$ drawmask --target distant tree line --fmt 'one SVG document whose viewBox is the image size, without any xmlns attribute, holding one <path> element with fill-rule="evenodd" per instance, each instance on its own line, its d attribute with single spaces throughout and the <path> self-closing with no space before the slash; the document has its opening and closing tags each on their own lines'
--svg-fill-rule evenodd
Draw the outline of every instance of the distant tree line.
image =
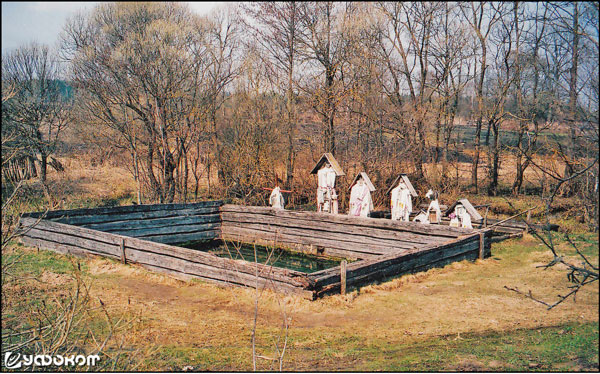
<svg viewBox="0 0 600 374">
<path fill-rule="evenodd" d="M 465 188 L 493 196 L 500 193 L 500 171 L 506 162 L 513 176 L 508 191 L 516 195 L 523 193 L 525 171 L 534 167 L 549 181 L 574 175 L 594 163 L 585 173 L 585 182 L 567 185 L 561 193 L 586 198 L 594 208 L 586 212 L 587 220 L 598 220 L 598 55 L 598 2 L 269 2 L 230 4 L 203 18 L 179 3 L 106 3 L 68 19 L 56 56 L 44 46 L 28 45 L 2 56 L 2 114 L 3 158 L 27 158 L 38 166 L 42 180 L 64 125 L 75 127 L 123 152 L 137 184 L 137 200 L 184 201 L 200 193 L 200 182 L 209 175 L 208 194 L 250 200 L 279 177 L 286 188 L 294 189 L 297 202 L 313 198 L 307 169 L 324 152 L 330 152 L 354 170 L 367 172 L 382 187 L 402 171 L 439 189 Z M 74 91 L 67 95 L 57 83 L 64 79 Z M 3 96 L 11 89 L 14 94 L 5 101 Z M 466 172 L 469 182 L 460 179 Z"/>
</svg>

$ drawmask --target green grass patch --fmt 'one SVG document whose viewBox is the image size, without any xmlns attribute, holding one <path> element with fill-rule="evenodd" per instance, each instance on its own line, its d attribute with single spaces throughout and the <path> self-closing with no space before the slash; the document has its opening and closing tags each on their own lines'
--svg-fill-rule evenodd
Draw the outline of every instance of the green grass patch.
<svg viewBox="0 0 600 374">
<path fill-rule="evenodd" d="M 479 370 L 543 371 L 550 370 L 598 370 L 598 325 L 594 323 L 587 324 L 576 324 L 527 330 L 518 330 L 505 333 L 472 334 L 447 336 L 396 344 L 376 343 L 370 346 L 354 347 L 353 354 L 363 358 L 363 363 L 352 370 L 380 371 Z"/>
<path fill-rule="evenodd" d="M 158 347 L 157 351 L 142 364 L 142 367 L 149 370 L 170 371 L 180 371 L 187 366 L 191 366 L 194 371 L 251 370 L 252 360 L 251 345 L 230 347 L 222 346 L 200 347 L 184 347 L 172 345 Z"/>
<path fill-rule="evenodd" d="M 26 275 L 36 277 L 40 276 L 44 271 L 48 271 L 59 274 L 70 274 L 74 269 L 74 265 L 80 264 L 81 271 L 85 273 L 88 267 L 86 262 L 73 258 L 73 264 L 67 256 L 46 250 L 23 250 L 20 245 L 16 245 L 12 251 L 8 251 L 2 255 L 2 265 L 15 262 L 12 270 L 15 274 Z"/>
<path fill-rule="evenodd" d="M 535 252 L 546 252 L 551 253 L 548 247 L 536 237 L 534 242 L 523 243 L 521 239 L 512 239 L 493 244 L 493 256 L 502 256 L 503 259 L 519 261 L 521 256 Z M 599 251 L 599 244 L 597 234 L 591 233 L 582 233 L 568 236 L 582 254 L 592 261 L 598 261 Z M 552 242 L 556 250 L 559 255 L 574 256 L 578 256 L 575 248 L 567 241 L 564 233 L 551 232 Z M 541 233 L 542 238 L 549 243 L 549 239 L 546 233 Z"/>
<path fill-rule="evenodd" d="M 531 329 L 524 329 L 501 333 L 472 334 L 445 336 L 422 339 L 407 338 L 403 343 L 391 343 L 382 339 L 366 341 L 358 337 L 329 335 L 327 339 L 314 341 L 314 335 L 302 337 L 292 332 L 284 360 L 284 370 L 303 370 L 310 367 L 314 370 L 402 371 L 487 371 L 491 370 L 512 371 L 593 371 L 598 369 L 598 324 L 588 323 Z M 180 370 L 186 366 L 192 366 L 196 370 L 251 370 L 252 356 L 250 343 L 233 346 L 203 346 L 200 341 L 198 347 L 184 347 L 173 345 L 159 347 L 157 352 L 145 362 L 144 368 L 152 370 Z M 294 347 L 305 339 L 311 339 L 310 345 Z M 270 364 L 259 360 L 264 370 Z"/>
</svg>

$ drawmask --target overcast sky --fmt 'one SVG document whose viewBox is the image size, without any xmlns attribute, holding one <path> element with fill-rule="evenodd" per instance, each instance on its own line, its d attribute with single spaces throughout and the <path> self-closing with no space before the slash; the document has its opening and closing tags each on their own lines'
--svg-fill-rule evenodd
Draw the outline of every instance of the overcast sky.
<svg viewBox="0 0 600 374">
<path fill-rule="evenodd" d="M 82 9 L 91 9 L 99 2 L 2 2 L 2 53 L 33 41 L 52 46 L 57 46 L 58 36 L 68 17 Z M 220 2 L 188 2 L 191 9 L 201 14 L 205 14 L 211 11 Z"/>
</svg>

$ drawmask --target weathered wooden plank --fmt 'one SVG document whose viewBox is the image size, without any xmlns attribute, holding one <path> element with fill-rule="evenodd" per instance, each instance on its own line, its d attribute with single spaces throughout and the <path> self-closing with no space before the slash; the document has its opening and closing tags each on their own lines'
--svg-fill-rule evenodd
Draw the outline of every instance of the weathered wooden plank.
<svg viewBox="0 0 600 374">
<path fill-rule="evenodd" d="M 148 235 L 139 238 L 142 239 L 147 240 L 159 243 L 170 244 L 176 244 L 191 241 L 207 241 L 212 240 L 219 237 L 221 231 L 213 229 L 214 230 L 196 231 L 198 232 L 185 233 L 170 235 Z"/>
<path fill-rule="evenodd" d="M 475 259 L 479 251 L 479 246 L 478 233 L 469 237 L 456 240 L 443 246 L 433 247 L 417 250 L 410 250 L 398 255 L 386 255 L 374 260 L 365 260 L 349 265 L 352 267 L 350 276 L 354 277 L 357 274 L 366 273 L 371 271 L 375 272 L 386 268 L 395 263 L 402 262 L 415 256 L 419 256 L 423 262 L 433 262 L 444 253 L 452 253 L 464 251 L 465 248 L 474 253 Z M 335 269 L 327 269 L 308 275 L 317 284 L 321 281 L 335 275 Z M 490 232 L 485 232 L 485 257 L 491 253 Z"/>
<path fill-rule="evenodd" d="M 258 275 L 244 273 L 235 269 L 219 269 L 207 265 L 185 260 L 180 258 L 159 254 L 130 249 L 126 252 L 130 261 L 141 264 L 145 264 L 186 274 L 238 284 L 252 287 L 258 284 L 259 287 L 267 287 L 275 289 L 283 289 L 297 293 L 306 293 L 300 284 L 296 286 L 276 280 L 269 274 Z"/>
<path fill-rule="evenodd" d="M 216 213 L 216 208 L 211 207 L 209 208 L 201 207 L 199 208 L 195 208 L 175 210 L 155 211 L 139 212 L 123 214 L 92 215 L 68 216 L 52 219 L 52 221 L 79 226 L 91 224 L 95 224 L 111 222 L 123 222 L 127 221 L 160 218 L 179 217 L 183 217 Z"/>
<path fill-rule="evenodd" d="M 148 228 L 170 226 L 195 224 L 216 223 L 221 221 L 219 214 L 208 214 L 204 215 L 184 216 L 176 216 L 165 218 L 148 219 L 140 220 L 122 221 L 94 224 L 88 224 L 82 225 L 80 226 L 101 231 L 110 232 L 113 230 L 124 230 Z"/>
<path fill-rule="evenodd" d="M 80 215 L 94 215 L 117 214 L 122 214 L 140 212 L 189 209 L 190 208 L 201 208 L 218 207 L 224 203 L 218 199 L 213 201 L 207 201 L 182 204 L 149 204 L 122 206 L 109 207 L 87 208 L 67 210 L 57 210 L 47 212 L 44 219 L 51 219 L 66 216 L 74 217 Z M 23 217 L 28 217 L 39 218 L 44 212 L 30 212 L 23 214 Z"/>
<path fill-rule="evenodd" d="M 322 254 L 330 256 L 346 258 L 351 260 L 373 258 L 378 258 L 380 255 L 353 252 L 344 250 L 340 250 L 332 248 L 325 248 L 325 247 L 286 241 L 278 237 L 277 240 L 265 238 L 262 234 L 258 235 L 252 234 L 244 234 L 222 233 L 221 239 L 229 241 L 255 243 L 259 245 L 279 247 L 309 254 Z M 317 251 L 318 247 L 321 252 Z"/>
<path fill-rule="evenodd" d="M 376 268 L 372 267 L 364 266 L 351 273 L 347 272 L 347 277 L 346 282 L 348 286 L 355 286 L 363 284 L 366 282 L 423 270 L 452 262 L 458 259 L 476 259 L 478 255 L 478 241 L 471 241 L 471 242 L 449 248 L 443 251 L 431 251 L 417 252 L 397 258 L 395 261 L 391 261 L 384 266 Z M 337 292 L 340 288 L 340 277 L 338 275 L 316 282 L 315 286 L 318 295 L 328 291 Z"/>
<path fill-rule="evenodd" d="M 420 234 L 441 236 L 454 238 L 462 235 L 466 235 L 474 231 L 470 229 L 449 227 L 438 225 L 427 225 L 411 222 L 404 222 L 381 219 L 375 219 L 359 217 L 352 217 L 345 215 L 337 215 L 322 213 L 299 211 L 280 210 L 267 207 L 241 206 L 226 204 L 220 207 L 221 212 L 231 212 L 268 214 L 277 217 L 300 218 L 306 218 L 315 221 L 338 223 L 377 228 L 386 228 Z"/>
<path fill-rule="evenodd" d="M 219 257 L 209 253 L 196 250 L 157 243 L 135 238 L 127 238 L 127 247 L 157 254 L 167 254 L 168 256 L 175 257 L 194 262 L 207 264 L 218 268 L 231 269 L 250 274 L 254 274 L 258 268 L 259 275 L 265 274 L 269 274 L 279 281 L 302 284 L 306 283 L 306 274 L 301 272 L 288 269 L 279 268 L 261 264 Z"/>
<path fill-rule="evenodd" d="M 255 274 L 242 273 L 245 264 L 235 264 L 226 268 L 217 268 L 213 266 L 196 263 L 192 261 L 170 256 L 168 253 L 160 254 L 149 252 L 145 252 L 134 248 L 126 247 L 124 252 L 128 261 L 143 264 L 149 264 L 173 271 L 184 272 L 186 266 L 203 271 L 205 275 L 216 279 L 220 277 L 225 280 L 238 279 L 245 279 L 247 282 L 250 276 L 254 280 Z M 121 256 L 99 250 L 95 247 L 98 243 L 91 240 L 77 241 L 82 239 L 59 234 L 46 232 L 45 239 L 34 236 L 39 234 L 39 230 L 32 230 L 27 237 L 22 238 L 24 243 L 50 249 L 55 250 L 61 253 L 83 256 L 88 255 L 98 255 L 110 257 L 117 259 L 123 258 Z M 266 272 L 257 272 L 259 278 L 269 280 L 282 287 L 286 284 L 291 287 L 303 287 L 307 285 L 306 281 L 303 282 L 293 278 L 283 278 L 283 282 L 276 271 Z M 61 242 L 56 242 L 47 238 L 50 237 L 55 240 L 61 240 Z M 152 261 L 148 262 L 149 257 Z"/>
<path fill-rule="evenodd" d="M 523 236 L 523 232 L 517 232 L 519 233 L 515 233 L 498 236 L 492 236 L 491 238 L 491 242 L 496 243 L 494 242 L 499 242 L 505 240 L 513 238 L 521 237 Z"/>
<path fill-rule="evenodd" d="M 526 223 L 512 219 L 504 222 L 497 226 L 500 226 L 514 228 L 518 228 L 524 230 L 526 230 L 528 227 Z M 487 220 L 488 226 L 492 224 L 494 224 L 499 222 L 502 220 L 498 219 L 488 218 Z"/>
<path fill-rule="evenodd" d="M 411 243 L 403 241 L 382 240 L 362 238 L 358 236 L 332 232 L 321 232 L 313 230 L 305 230 L 301 228 L 293 228 L 282 226 L 258 224 L 239 222 L 224 221 L 223 223 L 225 232 L 237 228 L 248 230 L 255 230 L 261 232 L 277 233 L 283 235 L 300 238 L 308 238 L 311 242 L 321 246 L 331 246 L 341 248 L 361 248 L 361 251 L 379 254 L 393 252 L 398 250 L 409 249 L 421 245 L 427 245 L 422 243 Z"/>
<path fill-rule="evenodd" d="M 234 263 L 236 268 L 240 271 L 254 274 L 256 266 L 261 274 L 271 273 L 283 282 L 289 278 L 291 282 L 302 282 L 306 283 L 306 280 L 298 278 L 304 277 L 305 273 L 258 264 L 247 262 L 221 258 L 212 254 L 196 250 L 168 245 L 135 238 L 127 237 L 114 234 L 105 233 L 94 230 L 48 221 L 42 221 L 32 230 L 45 230 L 43 235 L 48 235 L 53 233 L 56 235 L 64 235 L 59 240 L 70 241 L 91 249 L 97 247 L 98 250 L 113 250 L 112 255 L 116 258 L 120 258 L 118 251 L 121 238 L 126 238 L 126 242 L 127 248 L 137 249 L 186 259 L 191 261 L 204 263 L 218 267 L 231 267 Z M 33 218 L 25 218 L 21 222 L 27 224 L 29 219 L 35 221 Z M 81 239 L 89 239 L 89 241 L 78 241 Z"/>
<path fill-rule="evenodd" d="M 392 253 L 403 250 L 399 248 L 384 250 L 371 250 L 359 244 L 337 241 L 332 241 L 326 242 L 309 236 L 289 235 L 268 231 L 252 230 L 248 230 L 241 228 L 230 228 L 223 229 L 221 238 L 225 240 L 253 243 L 264 243 L 264 245 L 288 248 L 310 254 L 322 254 L 330 256 L 344 257 L 350 259 L 361 259 L 377 257 L 387 253 Z"/>
<path fill-rule="evenodd" d="M 416 234 L 411 232 L 386 228 L 377 228 L 345 224 L 313 221 L 312 219 L 300 218 L 276 217 L 264 214 L 252 213 L 241 213 L 221 212 L 223 222 L 235 222 L 265 224 L 282 227 L 297 228 L 317 232 L 317 235 L 328 235 L 331 233 L 343 233 L 349 238 L 363 242 L 367 241 L 374 242 L 381 240 L 392 240 L 397 243 L 411 243 L 432 244 L 436 242 L 448 241 L 448 237 L 438 237 L 431 235 Z"/>
<path fill-rule="evenodd" d="M 41 229 L 49 231 L 57 232 L 79 237 L 96 240 L 96 241 L 113 245 L 119 246 L 121 235 L 113 233 L 105 233 L 100 231 L 49 221 L 43 220 L 36 225 L 36 229 Z M 199 231 L 172 235 L 145 235 L 144 239 L 160 243 L 180 243 L 188 241 L 201 240 L 211 240 L 219 237 L 220 233 L 219 229 L 204 230 L 201 226 Z M 37 221 L 33 218 L 23 218 L 21 222 L 24 226 L 31 225 Z"/>
<path fill-rule="evenodd" d="M 473 235 L 455 240 L 447 243 L 441 246 L 431 246 L 424 248 L 415 249 L 395 254 L 384 255 L 377 259 L 372 259 L 356 262 L 348 265 L 348 279 L 356 275 L 354 274 L 360 274 L 383 269 L 388 266 L 405 260 L 417 254 L 422 255 L 435 255 L 444 250 L 450 248 L 457 248 L 464 244 L 475 243 L 478 247 L 479 241 L 479 234 L 473 234 Z M 317 284 L 324 282 L 330 278 L 335 278 L 338 272 L 334 269 L 327 269 L 307 275 Z"/>
<path fill-rule="evenodd" d="M 323 247 L 325 250 L 332 249 L 339 251 L 344 251 L 359 258 L 365 255 L 378 255 L 396 252 L 402 250 L 398 248 L 386 249 L 378 247 L 341 241 L 333 239 L 329 239 L 300 235 L 291 235 L 286 233 L 269 231 L 254 229 L 248 229 L 240 227 L 235 227 L 227 225 L 222 227 L 222 236 L 239 235 L 243 242 L 246 235 L 248 238 L 257 237 L 278 242 L 289 242 L 302 244 L 312 246 Z"/>
<path fill-rule="evenodd" d="M 95 253 L 119 259 L 121 258 L 120 245 L 113 245 L 89 239 L 48 231 L 35 228 L 30 230 L 25 237 L 29 237 L 41 240 L 51 241 L 57 243 L 66 244 L 86 250 L 92 251 Z"/>
<path fill-rule="evenodd" d="M 475 260 L 477 257 L 477 248 L 476 244 L 471 244 L 471 248 L 461 248 L 465 251 L 456 251 L 456 249 L 450 253 L 447 252 L 436 257 L 432 260 L 428 261 L 418 257 L 407 259 L 403 262 L 390 265 L 384 269 L 379 271 L 362 274 L 346 280 L 348 286 L 358 287 L 374 281 L 386 280 L 390 277 L 423 271 L 436 267 L 442 267 L 450 263 L 465 260 Z M 333 282 L 317 290 L 315 295 L 318 297 L 326 294 L 337 293 L 341 288 L 341 282 Z"/>
<path fill-rule="evenodd" d="M 492 227 L 493 230 L 499 232 L 513 233 L 517 233 L 522 232 L 527 230 L 527 226 L 525 224 L 521 225 L 518 221 L 516 225 L 509 221 L 507 221 L 512 223 L 505 222 L 498 225 Z M 483 222 L 473 222 L 472 224 L 475 230 L 476 229 L 484 228 Z M 442 225 L 448 225 L 451 220 L 447 217 L 442 217 L 442 222 L 441 220 Z M 500 220 L 494 219 L 488 219 L 488 227 L 495 223 L 500 222 Z"/>
<path fill-rule="evenodd" d="M 203 231 L 219 231 L 221 225 L 219 221 L 215 223 L 194 224 L 186 225 L 177 225 L 136 229 L 128 229 L 122 230 L 114 229 L 106 232 L 122 235 L 136 237 L 146 237 L 177 234 L 185 234 Z M 178 242 L 183 242 L 186 240 L 181 240 Z"/>
<path fill-rule="evenodd" d="M 26 230 L 30 227 L 35 224 L 35 229 L 44 230 L 81 237 L 92 239 L 117 246 L 119 245 L 121 236 L 85 228 L 51 221 L 43 220 L 39 222 L 34 218 L 21 218 L 20 222 L 20 226 Z"/>
<path fill-rule="evenodd" d="M 83 257 L 99 256 L 106 257 L 113 257 L 104 253 L 91 251 L 87 249 L 84 249 L 78 246 L 75 246 L 62 243 L 58 243 L 48 240 L 41 239 L 34 237 L 29 237 L 21 237 L 21 240 L 24 245 L 47 249 L 63 254 L 76 255 L 74 256 Z"/>
</svg>

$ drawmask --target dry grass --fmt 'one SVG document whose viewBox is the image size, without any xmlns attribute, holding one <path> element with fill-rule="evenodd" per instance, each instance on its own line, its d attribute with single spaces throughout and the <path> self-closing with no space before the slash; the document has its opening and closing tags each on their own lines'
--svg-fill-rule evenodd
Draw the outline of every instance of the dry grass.
<svg viewBox="0 0 600 374">
<path fill-rule="evenodd" d="M 476 337 L 497 334 L 502 337 L 516 336 L 524 342 L 519 331 L 535 332 L 555 326 L 598 324 L 598 288 L 596 284 L 585 289 L 572 300 L 549 312 L 541 306 L 503 288 L 508 286 L 531 291 L 539 298 L 552 299 L 568 285 L 565 272 L 557 267 L 543 271 L 535 267 L 550 260 L 550 254 L 530 236 L 493 245 L 491 258 L 474 262 L 462 262 L 354 290 L 348 294 L 310 301 L 270 292 L 263 293 L 260 300 L 257 339 L 259 354 L 274 357 L 273 342 L 279 335 L 283 308 L 291 319 L 288 348 L 284 368 L 290 370 L 448 370 L 524 370 L 522 364 L 498 357 L 486 358 L 485 354 L 444 353 L 430 363 L 414 364 L 424 355 L 434 352 L 448 351 L 447 344 L 464 344 L 468 349 L 477 347 Z M 86 271 L 93 280 L 92 294 L 102 300 L 113 315 L 135 315 L 140 317 L 126 336 L 126 344 L 133 348 L 148 347 L 139 370 L 180 370 L 188 364 L 199 370 L 251 370 L 251 332 L 255 290 L 234 287 L 226 288 L 198 281 L 185 282 L 132 265 L 124 265 L 111 260 L 95 258 L 84 260 Z M 61 174 L 51 171 L 49 175 L 54 190 L 63 203 L 62 208 L 129 204 L 135 194 L 133 179 L 126 169 L 108 165 L 92 167 L 82 159 L 63 160 L 67 171 Z M 588 370 L 588 366 L 577 364 L 578 357 L 559 357 L 543 367 L 549 370 L 577 369 Z M 40 276 L 44 284 L 52 284 L 48 292 L 58 292 L 64 276 L 45 267 Z M 277 369 L 273 361 L 259 361 L 259 369 Z M 592 258 L 598 261 L 597 236 L 592 246 Z M 517 200 L 518 206 L 533 203 L 530 196 Z M 488 197 L 472 197 L 473 203 L 485 203 Z M 409 346 L 424 347 L 422 352 L 412 352 Z M 590 359 L 597 369 L 598 355 Z M 397 357 L 404 357 L 406 364 L 396 362 Z M 43 287 L 34 281 L 28 287 Z M 61 261 L 62 256 L 54 255 L 53 261 Z M 32 249 L 19 249 L 34 255 Z M 543 357 L 527 351 L 532 357 Z M 463 165 L 466 174 L 469 165 Z M 493 202 L 500 206 L 500 199 Z"/>
<path fill-rule="evenodd" d="M 461 336 L 493 333 L 512 334 L 523 329 L 535 331 L 541 328 L 571 324 L 598 323 L 598 288 L 594 286 L 585 289 L 572 300 L 549 312 L 545 308 L 503 288 L 509 286 L 532 291 L 538 298 L 551 299 L 563 292 L 568 284 L 563 269 L 555 268 L 543 271 L 535 267 L 550 260 L 550 254 L 527 234 L 524 239 L 508 241 L 493 247 L 493 257 L 472 263 L 465 261 L 425 272 L 401 277 L 381 284 L 368 286 L 343 296 L 339 295 L 311 301 L 269 292 L 263 293 L 260 302 L 257 340 L 260 354 L 273 357 L 273 339 L 278 337 L 283 307 L 291 319 L 290 337 L 285 367 L 292 370 L 315 369 L 319 370 L 354 369 L 372 366 L 366 358 L 370 354 L 384 368 L 389 357 L 382 353 L 369 353 L 369 347 L 396 347 L 411 342 L 418 344 L 450 336 L 460 343 Z M 140 319 L 128 336 L 128 344 L 134 347 L 153 346 L 157 352 L 142 364 L 141 370 L 179 370 L 185 365 L 211 370 L 248 370 L 251 366 L 250 336 L 253 313 L 254 289 L 227 288 L 196 281 L 186 282 L 145 270 L 137 266 L 125 265 L 110 260 L 96 258 L 86 260 L 86 268 L 94 280 L 93 294 L 104 301 L 110 312 L 116 314 L 140 314 Z M 478 361 L 457 355 L 445 366 L 436 369 L 459 370 L 469 363 Z M 44 279 L 60 281 L 60 277 L 45 270 Z M 269 360 L 259 366 L 266 370 L 274 368 Z M 597 241 L 592 247 L 593 257 L 597 261 Z M 482 366 L 492 370 L 496 364 L 490 363 Z M 503 362 L 501 367 L 510 369 L 510 363 Z M 360 351 L 361 360 L 356 357 L 356 350 Z"/>
</svg>

